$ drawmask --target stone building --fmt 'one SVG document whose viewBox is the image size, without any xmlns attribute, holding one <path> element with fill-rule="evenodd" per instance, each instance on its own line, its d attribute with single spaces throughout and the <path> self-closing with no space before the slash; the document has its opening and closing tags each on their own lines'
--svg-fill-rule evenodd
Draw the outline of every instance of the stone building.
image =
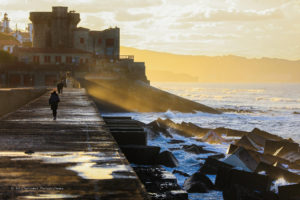
<svg viewBox="0 0 300 200">
<path fill-rule="evenodd" d="M 76 65 L 80 64 L 93 63 L 98 58 L 111 59 L 115 60 L 119 59 L 120 45 L 120 32 L 119 28 L 112 28 L 101 31 L 91 31 L 88 29 L 76 26 L 80 21 L 80 14 L 73 11 L 68 12 L 68 7 L 53 7 L 51 12 L 31 12 L 30 17 L 33 27 L 33 48 L 20 48 L 16 50 L 16 54 L 18 57 L 19 61 L 28 63 L 49 64 L 63 63 L 64 64 L 72 64 Z"/>
<path fill-rule="evenodd" d="M 19 86 L 23 87 L 26 86 L 55 86 L 60 79 L 65 78 L 67 73 L 79 76 L 89 74 L 108 74 L 117 79 L 140 80 L 148 82 L 145 73 L 145 66 L 143 62 L 134 62 L 134 56 L 120 56 L 120 29 L 116 27 L 100 31 L 91 30 L 77 26 L 80 21 L 80 14 L 73 11 L 68 11 L 68 7 L 53 7 L 51 12 L 30 12 L 30 18 L 32 25 L 32 47 L 20 47 L 14 48 L 14 55 L 18 58 L 18 63 L 9 67 L 0 67 L 0 84 L 3 86 L 15 87 Z"/>
</svg>

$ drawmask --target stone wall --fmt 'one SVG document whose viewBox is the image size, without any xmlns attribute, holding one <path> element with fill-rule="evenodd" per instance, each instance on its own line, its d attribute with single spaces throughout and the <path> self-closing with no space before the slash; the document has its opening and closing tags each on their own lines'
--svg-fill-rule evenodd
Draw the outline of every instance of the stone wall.
<svg viewBox="0 0 300 200">
<path fill-rule="evenodd" d="M 31 101 L 37 98 L 49 90 L 45 89 L 27 88 L 21 88 L 19 89 L 0 89 L 0 117 L 10 112 L 12 112 Z M 45 102 L 46 104 L 49 102 Z"/>
</svg>

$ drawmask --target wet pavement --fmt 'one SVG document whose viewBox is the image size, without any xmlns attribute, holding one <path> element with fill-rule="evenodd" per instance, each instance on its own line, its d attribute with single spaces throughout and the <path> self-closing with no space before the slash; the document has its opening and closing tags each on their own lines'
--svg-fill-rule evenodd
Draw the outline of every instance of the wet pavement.
<svg viewBox="0 0 300 200">
<path fill-rule="evenodd" d="M 60 97 L 61 101 L 58 107 L 58 114 L 56 122 L 52 120 L 52 114 L 48 102 L 50 92 L 31 102 L 15 112 L 8 115 L 0 119 L 0 199 L 99 199 L 103 200 L 118 199 L 132 199 L 136 200 L 143 199 L 147 199 L 145 190 L 131 167 L 106 127 L 104 122 L 93 103 L 88 97 L 84 89 L 65 89 L 64 92 Z"/>
</svg>

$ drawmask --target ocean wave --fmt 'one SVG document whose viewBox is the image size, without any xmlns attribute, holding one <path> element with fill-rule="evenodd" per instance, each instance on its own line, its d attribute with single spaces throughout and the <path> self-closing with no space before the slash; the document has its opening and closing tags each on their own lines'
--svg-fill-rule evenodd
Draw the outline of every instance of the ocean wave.
<svg viewBox="0 0 300 200">
<path fill-rule="evenodd" d="M 169 110 L 164 113 L 162 113 L 162 117 L 168 118 L 171 119 L 175 119 L 190 118 L 195 117 L 200 115 L 198 114 L 202 115 L 205 113 L 199 112 L 201 113 L 196 112 L 198 113 L 185 113 L 174 111 Z"/>
<path fill-rule="evenodd" d="M 256 101 L 264 101 L 277 102 L 292 103 L 300 103 L 300 99 L 285 98 L 281 97 L 256 97 Z"/>
<path fill-rule="evenodd" d="M 276 102 L 283 102 L 296 103 L 300 102 L 300 100 L 298 99 L 284 98 L 276 97 L 270 98 L 271 101 Z"/>
<path fill-rule="evenodd" d="M 261 94 L 265 92 L 265 90 L 263 89 L 223 89 L 222 92 L 226 94 L 235 94 L 242 93 L 257 94 Z"/>
<path fill-rule="evenodd" d="M 271 188 L 271 190 L 276 191 L 274 192 L 278 193 L 278 187 L 281 186 L 290 185 L 294 184 L 292 183 L 287 182 L 284 178 L 280 178 L 276 180 L 275 180 L 272 185 Z"/>
<path fill-rule="evenodd" d="M 222 112 L 237 113 L 268 113 L 265 111 L 253 109 L 233 108 L 218 108 L 218 110 Z"/>
</svg>

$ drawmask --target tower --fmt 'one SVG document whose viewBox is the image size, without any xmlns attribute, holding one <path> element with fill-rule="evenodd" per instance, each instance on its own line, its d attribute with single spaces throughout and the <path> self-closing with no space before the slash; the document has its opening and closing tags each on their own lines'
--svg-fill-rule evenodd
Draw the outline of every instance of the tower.
<svg viewBox="0 0 300 200">
<path fill-rule="evenodd" d="M 30 19 L 33 25 L 33 47 L 42 48 L 73 48 L 73 31 L 77 26 L 80 20 L 79 13 L 69 12 L 67 7 L 53 7 L 51 12 L 30 12 Z"/>
<path fill-rule="evenodd" d="M 6 13 L 5 12 L 4 17 L 2 21 L 2 32 L 9 33 L 10 31 L 10 29 L 9 25 L 10 21 L 8 17 L 8 14 Z"/>
</svg>

